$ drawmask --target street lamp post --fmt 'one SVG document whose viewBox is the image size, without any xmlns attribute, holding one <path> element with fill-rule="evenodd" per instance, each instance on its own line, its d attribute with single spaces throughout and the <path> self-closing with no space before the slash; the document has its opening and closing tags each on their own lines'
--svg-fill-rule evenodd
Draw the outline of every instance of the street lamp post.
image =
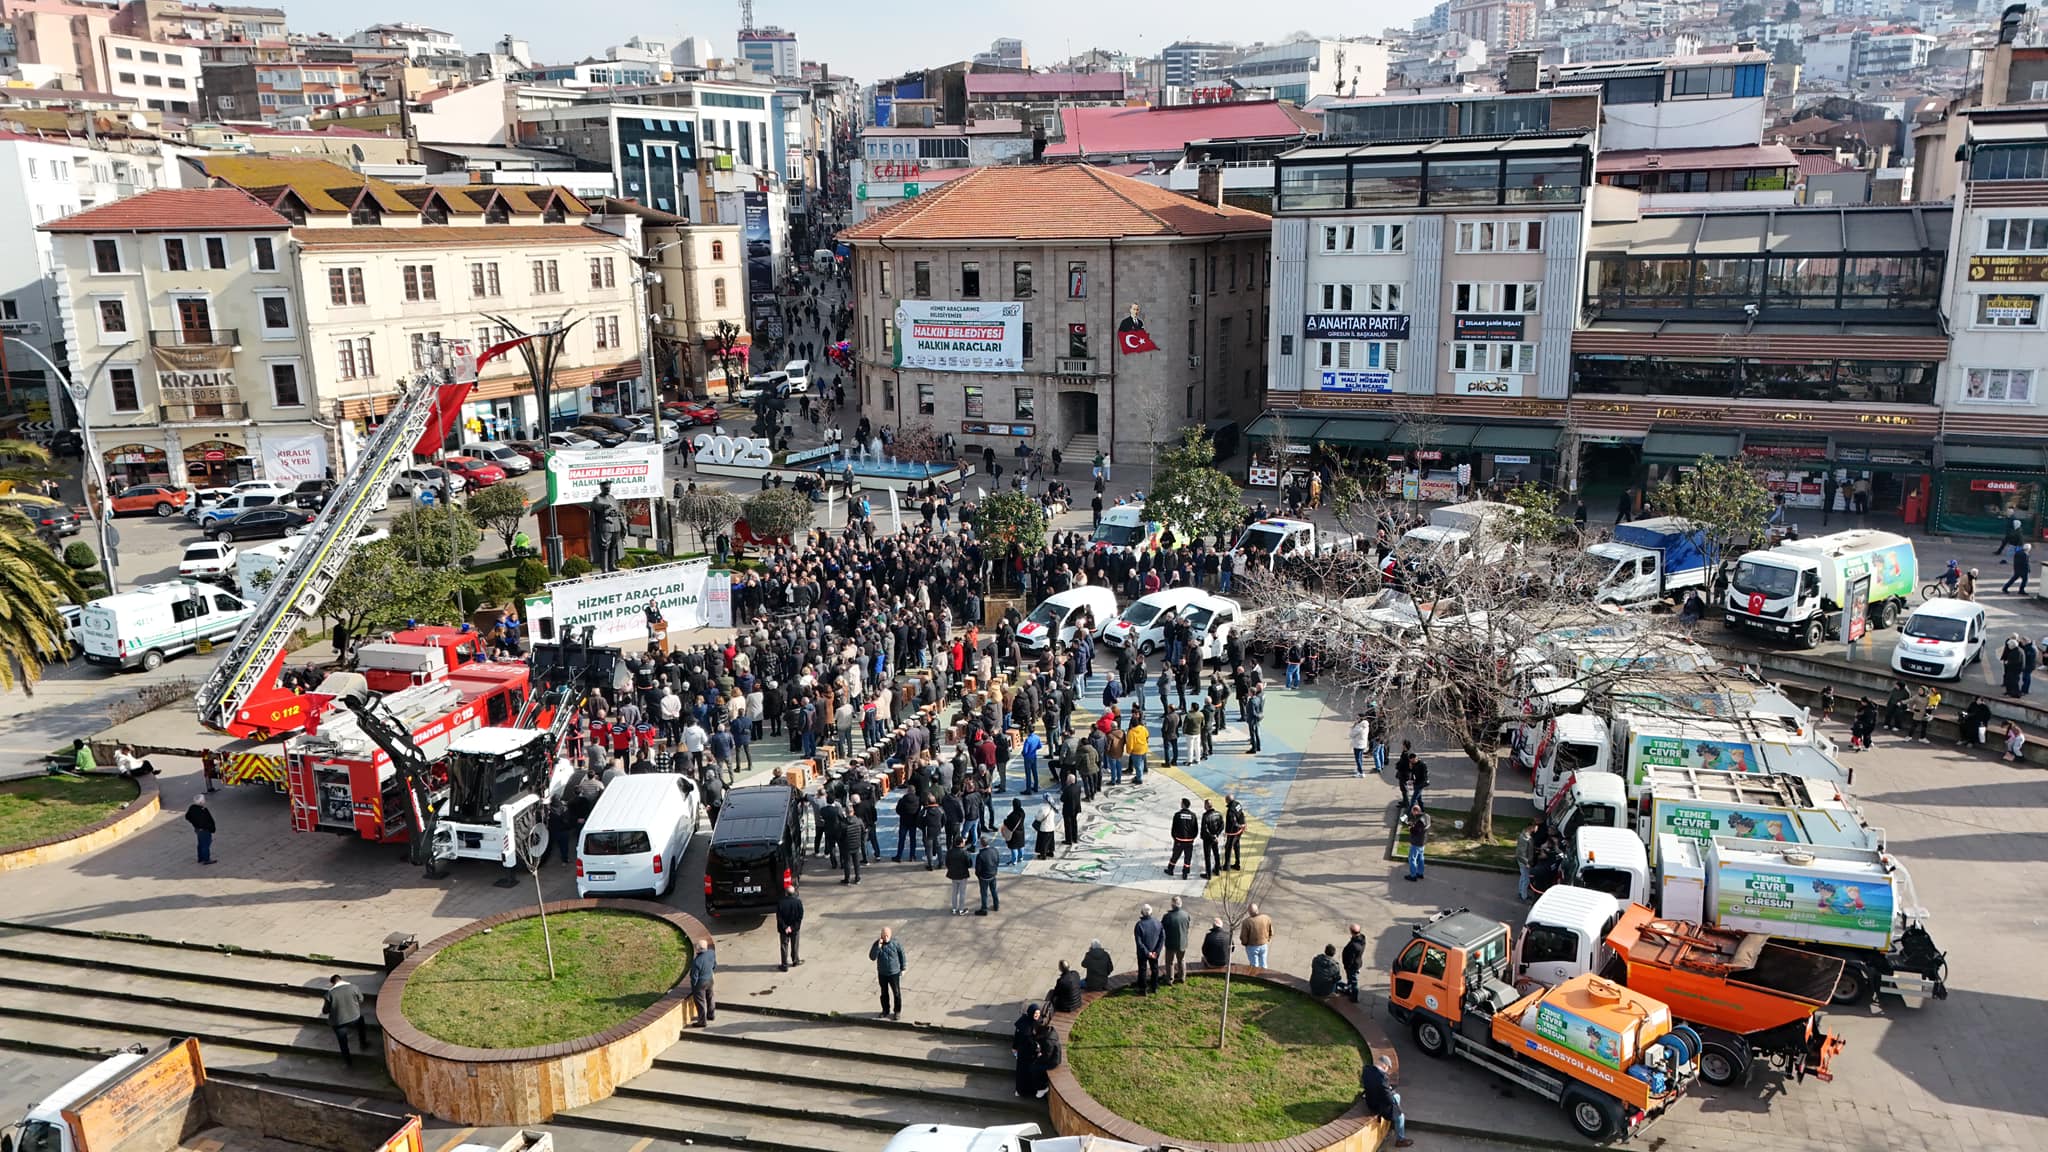
<svg viewBox="0 0 2048 1152">
<path fill-rule="evenodd" d="M 638 269 L 635 279 L 636 302 L 640 312 L 643 331 L 643 366 L 650 394 L 652 412 L 651 423 L 654 445 L 664 457 L 668 453 L 662 434 L 662 393 L 658 378 L 659 367 L 655 359 L 653 345 L 655 317 L 651 310 L 649 287 L 660 279 L 655 267 L 655 258 L 663 252 L 684 244 L 686 240 L 677 240 L 655 246 L 640 256 L 631 256 Z M 657 536 L 657 549 L 665 555 L 674 555 L 665 499 L 658 493 L 650 503 L 650 517 Z"/>
<path fill-rule="evenodd" d="M 115 357 L 133 345 L 135 341 L 127 341 L 106 352 L 82 385 L 78 384 L 35 346 L 16 336 L 5 336 L 5 341 L 13 343 L 26 350 L 49 369 L 71 398 L 79 418 L 86 473 L 82 477 L 89 489 L 96 483 L 99 495 L 97 500 L 90 499 L 91 491 L 86 493 L 97 528 L 101 566 L 109 594 L 119 591 L 110 547 L 111 521 L 109 510 L 110 495 L 104 460 L 99 453 L 87 406 L 89 393 Z"/>
</svg>

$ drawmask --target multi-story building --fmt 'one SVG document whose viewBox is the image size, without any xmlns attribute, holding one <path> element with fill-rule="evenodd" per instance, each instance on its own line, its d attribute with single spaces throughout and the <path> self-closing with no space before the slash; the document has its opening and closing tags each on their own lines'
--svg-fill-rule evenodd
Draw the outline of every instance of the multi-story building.
<svg viewBox="0 0 2048 1152">
<path fill-rule="evenodd" d="M 1794 204 L 1800 177 L 1800 160 L 1787 145 L 1773 143 L 1713 148 L 1646 150 L 1603 150 L 1596 162 L 1596 178 L 1599 184 L 1628 188 L 1643 194 L 1642 208 L 1646 211 L 1681 210 L 1689 208 L 1782 205 Z"/>
<path fill-rule="evenodd" d="M 721 395 L 729 383 L 718 355 L 719 328 L 722 322 L 738 328 L 738 350 L 733 367 L 740 381 L 746 376 L 751 339 L 747 325 L 743 236 L 739 226 L 724 224 L 695 224 L 627 200 L 606 199 L 602 228 L 619 234 L 628 231 L 614 223 L 630 215 L 640 221 L 639 240 L 656 280 L 647 290 L 655 369 L 666 394 Z"/>
<path fill-rule="evenodd" d="M 1625 151 L 1679 148 L 1706 148 L 1756 144 L 1761 141 L 1766 112 L 1770 54 L 1753 49 L 1726 53 L 1543 68 L 1542 84 L 1555 87 L 1600 86 L 1601 146 Z"/>
<path fill-rule="evenodd" d="M 1448 29 L 1484 42 L 1496 50 L 1516 47 L 1533 34 L 1538 6 L 1531 0 L 1451 0 L 1447 14 Z"/>
<path fill-rule="evenodd" d="M 1858 27 L 1820 34 L 1803 42 L 1802 81 L 1829 83 L 1844 87 L 1856 87 L 1926 70 L 1936 37 L 1914 29 Z"/>
<path fill-rule="evenodd" d="M 1001 68 L 1023 70 L 1031 68 L 1029 56 L 1024 40 L 1016 38 L 999 38 L 991 42 L 989 50 L 974 55 L 973 62 L 978 65 L 989 65 Z"/>
<path fill-rule="evenodd" d="M 1347 98 L 1379 96 L 1385 91 L 1388 71 L 1387 45 L 1377 40 L 1351 39 L 1343 40 L 1303 39 L 1272 46 L 1255 48 L 1236 55 L 1227 63 L 1199 74 L 1196 89 L 1229 83 L 1272 92 L 1273 98 L 1303 106 L 1318 98 Z"/>
<path fill-rule="evenodd" d="M 780 79 L 796 80 L 802 78 L 797 34 L 773 26 L 741 29 L 738 35 L 738 55 L 753 65 L 759 74 Z"/>
<path fill-rule="evenodd" d="M 1331 106 L 1324 121 L 1329 139 L 1282 154 L 1277 163 L 1268 402 L 1275 417 L 1252 427 L 1254 443 L 1319 441 L 1431 473 L 1467 463 L 1475 479 L 1558 479 L 1567 458 L 1560 441 L 1571 384 L 1571 359 L 1599 129 L 1597 94 L 1574 89 L 1423 100 L 1389 99 Z"/>
<path fill-rule="evenodd" d="M 202 89 L 210 115 L 221 118 L 275 120 L 283 117 L 304 116 L 359 101 L 370 95 L 361 66 L 348 61 L 318 62 L 307 60 L 274 60 L 261 63 L 208 64 L 203 67 Z"/>
<path fill-rule="evenodd" d="M 1183 427 L 1247 421 L 1258 411 L 1265 350 L 1267 216 L 1220 204 L 1220 183 L 1210 182 L 1208 200 L 1189 198 L 1087 165 L 982 167 L 840 235 L 854 247 L 856 373 L 862 411 L 879 425 L 951 434 L 968 455 L 990 448 L 1007 461 L 1020 441 L 1082 457 L 1102 448 L 1117 462 L 1141 464 Z M 941 347 L 965 323 L 989 346 L 968 350 Z M 1140 325 L 1156 350 L 1126 353 L 1122 328 Z"/>
<path fill-rule="evenodd" d="M 859 156 L 848 168 L 853 185 L 853 223 L 859 223 L 888 208 L 918 196 L 973 169 L 991 165 L 1029 162 L 1037 154 L 1038 140 L 1035 131 L 1015 119 L 989 119 L 970 124 L 864 129 L 858 140 Z"/>
<path fill-rule="evenodd" d="M 1178 41 L 1161 50 L 1160 56 L 1163 66 L 1163 84 L 1172 87 L 1192 87 L 1198 85 L 1202 75 L 1222 65 L 1237 50 L 1231 44 Z"/>
<path fill-rule="evenodd" d="M 286 14 L 282 9 L 244 6 L 190 4 L 180 0 L 130 0 L 123 8 L 117 31 L 165 43 L 177 40 L 210 40 L 233 39 L 248 41 L 285 38 L 287 34 Z"/>
<path fill-rule="evenodd" d="M 1128 79 L 1121 71 L 1036 73 L 1020 72 L 976 72 L 966 75 L 967 119 L 971 123 L 993 120 L 1019 120 L 1050 142 L 1059 139 L 1062 129 L 1058 111 L 1066 107 L 1100 107 L 1125 105 L 1128 97 Z"/>
<path fill-rule="evenodd" d="M 98 74 L 104 85 L 102 90 L 125 97 L 149 109 L 183 115 L 206 113 L 200 101 L 201 75 L 201 54 L 195 49 L 178 43 L 167 44 L 110 34 L 99 39 L 97 49 L 101 54 Z"/>
<path fill-rule="evenodd" d="M 178 484 L 229 484 L 263 474 L 264 453 L 312 443 L 325 455 L 331 447 L 316 394 L 292 248 L 290 220 L 236 189 L 149 190 L 42 226 L 54 241 L 70 376 L 90 387 L 82 418 L 91 422 L 111 485 L 154 481 Z"/>
<path fill-rule="evenodd" d="M 349 43 L 368 47 L 400 49 L 408 59 L 459 54 L 463 51 L 456 38 L 448 32 L 413 23 L 384 23 L 368 26 L 349 37 Z"/>
</svg>

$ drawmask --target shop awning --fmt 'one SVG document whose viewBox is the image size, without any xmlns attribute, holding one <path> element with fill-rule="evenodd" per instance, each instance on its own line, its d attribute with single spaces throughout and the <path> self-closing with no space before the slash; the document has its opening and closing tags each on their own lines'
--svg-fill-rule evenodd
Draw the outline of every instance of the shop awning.
<svg viewBox="0 0 2048 1152">
<path fill-rule="evenodd" d="M 1313 440 L 1332 444 L 1354 446 L 1371 446 L 1383 443 L 1394 428 L 1393 422 L 1381 419 L 1337 417 L 1327 420 L 1314 433 Z"/>
<path fill-rule="evenodd" d="M 1262 415 L 1251 423 L 1244 434 L 1249 438 L 1270 438 L 1276 431 L 1276 423 L 1271 415 Z"/>
<path fill-rule="evenodd" d="M 1405 423 L 1396 428 L 1390 438 L 1394 443 L 1413 446 L 1420 445 L 1430 450 L 1448 449 L 1461 450 L 1468 448 L 1481 426 L 1470 424 L 1427 424 Z"/>
<path fill-rule="evenodd" d="M 1673 432 L 1653 430 L 1645 437 L 1642 455 L 1645 462 L 1667 462 L 1690 463 L 1702 456 L 1733 459 L 1739 452 L 1740 438 L 1738 434 L 1724 433 Z"/>
<path fill-rule="evenodd" d="M 1562 432 L 1561 428 L 1536 426 L 1496 426 L 1482 426 L 1472 440 L 1471 446 L 1474 450 L 1487 451 L 1534 452 L 1555 453 Z"/>
<path fill-rule="evenodd" d="M 2044 464 L 2043 448 L 2028 446 L 1992 445 L 1945 442 L 1943 446 L 1944 467 L 1953 468 L 2042 470 Z"/>
</svg>

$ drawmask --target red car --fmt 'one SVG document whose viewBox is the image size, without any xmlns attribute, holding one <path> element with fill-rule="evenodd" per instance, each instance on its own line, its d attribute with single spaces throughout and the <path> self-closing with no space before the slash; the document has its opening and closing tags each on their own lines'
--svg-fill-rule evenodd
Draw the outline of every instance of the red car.
<svg viewBox="0 0 2048 1152">
<path fill-rule="evenodd" d="M 146 484 L 128 487 L 116 493 L 110 500 L 113 513 L 117 515 L 132 513 L 152 513 L 160 517 L 168 517 L 184 507 L 190 497 L 189 491 L 165 485 Z"/>
<path fill-rule="evenodd" d="M 487 487 L 506 479 L 506 473 L 498 465 L 471 457 L 459 456 L 450 456 L 441 461 L 442 465 L 450 471 L 461 476 L 472 490 Z"/>
<path fill-rule="evenodd" d="M 667 403 L 664 407 L 664 414 L 674 419 L 701 426 L 715 425 L 719 418 L 718 410 L 712 404 L 696 401 Z"/>
</svg>

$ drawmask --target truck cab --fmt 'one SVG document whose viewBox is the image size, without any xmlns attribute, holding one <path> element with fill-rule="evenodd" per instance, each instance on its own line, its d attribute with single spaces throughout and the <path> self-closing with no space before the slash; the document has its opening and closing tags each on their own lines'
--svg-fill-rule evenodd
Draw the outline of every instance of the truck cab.
<svg viewBox="0 0 2048 1152">
<path fill-rule="evenodd" d="M 1530 908 L 1521 937 L 1514 951 L 1513 973 L 1517 987 L 1525 988 L 1531 984 L 1550 987 L 1582 973 L 1604 973 L 1608 958 L 1604 953 L 1604 939 L 1620 920 L 1625 903 L 1608 893 L 1569 885 L 1557 885 L 1545 891 Z"/>
<path fill-rule="evenodd" d="M 1705 588 L 1709 578 L 1709 564 L 1704 533 L 1690 521 L 1675 517 L 1660 517 L 1616 525 L 1612 539 L 1590 545 L 1584 550 L 1596 569 L 1606 569 L 1594 593 L 1595 602 L 1629 605 L 1673 597 L 1688 588 Z"/>
<path fill-rule="evenodd" d="M 1806 540 L 1788 541 L 1773 548 L 1748 552 L 1739 558 L 1723 601 L 1723 618 L 1727 626 L 1776 635 L 1810 648 L 1838 634 L 1843 612 L 1858 602 L 1870 627 L 1891 628 L 1909 602 L 1917 574 L 1917 559 L 1912 542 L 1904 537 L 1872 530 L 1851 530 Z M 1859 581 L 1868 583 L 1858 592 Z"/>
<path fill-rule="evenodd" d="M 1625 787 L 1620 777 L 1610 772 L 1586 771 L 1572 774 L 1552 797 L 1546 810 L 1545 819 L 1556 833 L 1568 843 L 1581 827 L 1597 827 L 1627 830 L 1630 809 Z"/>
<path fill-rule="evenodd" d="M 1543 726 L 1529 751 L 1529 762 L 1532 772 L 1532 796 L 1539 807 L 1546 805 L 1562 788 L 1567 780 L 1579 775 L 1611 774 L 1611 744 L 1608 726 L 1599 716 L 1585 713 L 1566 713 L 1555 717 Z"/>
<path fill-rule="evenodd" d="M 1608 894 L 1624 903 L 1646 903 L 1650 900 L 1651 874 L 1647 848 L 1637 834 L 1625 828 L 1581 825 L 1571 838 L 1572 850 L 1565 860 L 1565 884 Z"/>
</svg>

